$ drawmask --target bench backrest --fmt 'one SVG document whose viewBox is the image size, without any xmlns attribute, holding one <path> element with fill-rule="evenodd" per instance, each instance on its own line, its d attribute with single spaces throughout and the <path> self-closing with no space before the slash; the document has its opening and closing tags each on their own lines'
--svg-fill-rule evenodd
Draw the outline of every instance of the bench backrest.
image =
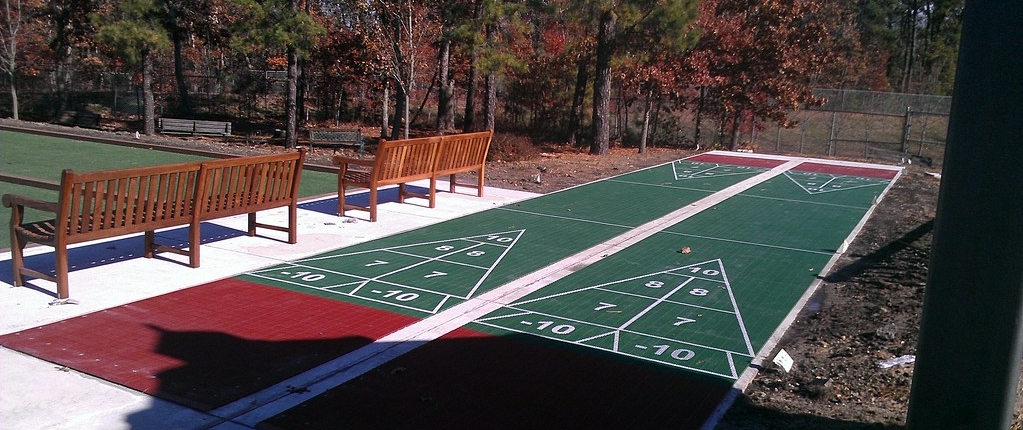
<svg viewBox="0 0 1023 430">
<path fill-rule="evenodd" d="M 362 143 L 362 138 L 361 129 L 353 129 L 349 130 L 309 130 L 309 137 L 311 141 L 318 143 Z"/>
<path fill-rule="evenodd" d="M 220 159 L 202 163 L 201 194 L 197 200 L 205 203 L 200 205 L 200 218 L 209 219 L 254 212 L 261 210 L 296 204 L 301 173 L 305 157 L 306 151 L 295 151 L 277 154 Z"/>
<path fill-rule="evenodd" d="M 158 127 L 161 132 L 168 133 L 200 134 L 213 135 L 222 135 L 226 136 L 231 134 L 231 122 L 186 119 L 168 118 L 158 118 Z"/>
<path fill-rule="evenodd" d="M 380 185 L 403 183 L 415 180 L 431 178 L 434 174 L 440 137 L 424 137 L 389 141 L 381 139 L 375 158 L 373 172 L 373 181 Z"/>
<path fill-rule="evenodd" d="M 192 221 L 195 214 L 193 202 L 197 191 L 200 163 L 178 163 L 165 165 L 93 172 L 77 173 L 69 169 L 62 171 L 61 190 L 56 221 L 65 224 L 56 230 L 58 235 L 63 235 L 66 244 L 187 224 Z"/>
<path fill-rule="evenodd" d="M 484 165 L 492 137 L 492 131 L 447 135 L 443 136 L 440 144 L 436 172 L 439 175 L 462 172 L 468 169 L 477 169 Z"/>
</svg>

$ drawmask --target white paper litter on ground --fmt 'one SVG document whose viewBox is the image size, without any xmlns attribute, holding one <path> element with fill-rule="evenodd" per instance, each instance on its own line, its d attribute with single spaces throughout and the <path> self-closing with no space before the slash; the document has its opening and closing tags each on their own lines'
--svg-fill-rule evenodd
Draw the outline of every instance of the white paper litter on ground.
<svg viewBox="0 0 1023 430">
<path fill-rule="evenodd" d="M 773 363 L 783 368 L 786 372 L 790 372 L 793 365 L 794 361 L 790 355 L 783 349 L 781 349 L 773 360 Z"/>
<path fill-rule="evenodd" d="M 902 356 L 879 362 L 879 366 L 882 368 L 889 368 L 894 366 L 903 364 L 907 364 L 915 362 L 915 355 L 904 355 Z"/>
</svg>

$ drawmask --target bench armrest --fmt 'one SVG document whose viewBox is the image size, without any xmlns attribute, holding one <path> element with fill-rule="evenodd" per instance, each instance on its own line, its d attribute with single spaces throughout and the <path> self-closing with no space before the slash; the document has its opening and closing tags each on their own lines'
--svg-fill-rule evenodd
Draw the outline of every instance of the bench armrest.
<svg viewBox="0 0 1023 430">
<path fill-rule="evenodd" d="M 337 165 L 335 166 L 355 165 L 367 167 L 372 167 L 374 164 L 374 159 L 364 159 L 360 158 L 348 157 L 337 155 L 332 158 L 332 164 Z"/>
<path fill-rule="evenodd" d="M 21 207 L 26 207 L 42 211 L 50 212 L 56 214 L 60 205 L 55 202 L 48 202 L 30 198 L 14 194 L 4 194 L 2 197 L 2 204 L 6 207 L 12 208 L 16 206 Z"/>
</svg>

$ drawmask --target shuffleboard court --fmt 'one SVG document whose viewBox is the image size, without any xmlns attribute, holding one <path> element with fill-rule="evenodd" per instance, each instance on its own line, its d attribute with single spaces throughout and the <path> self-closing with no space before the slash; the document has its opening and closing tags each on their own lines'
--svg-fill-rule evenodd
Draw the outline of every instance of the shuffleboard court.
<svg viewBox="0 0 1023 430">
<path fill-rule="evenodd" d="M 541 369 L 508 360 L 483 345 L 469 351 L 456 340 L 468 337 L 485 346 L 485 336 L 458 330 L 394 361 L 396 369 L 416 368 L 420 379 L 443 381 L 450 391 L 465 392 L 482 385 L 501 393 L 501 387 L 485 383 L 505 372 L 514 375 L 540 375 L 536 380 L 582 381 L 593 377 L 591 366 L 617 365 L 619 370 L 639 367 L 641 373 L 678 369 L 671 389 L 650 385 L 650 391 L 684 402 L 685 419 L 674 408 L 645 410 L 652 422 L 670 422 L 680 428 L 700 428 L 729 391 L 722 388 L 736 385 L 792 313 L 801 303 L 897 176 L 882 168 L 880 175 L 847 176 L 851 167 L 839 165 L 832 173 L 815 165 L 813 172 L 800 171 L 797 163 L 780 175 L 773 176 L 690 215 L 617 252 L 571 270 L 570 274 L 546 284 L 521 298 L 501 306 L 464 326 L 474 333 L 486 333 L 503 340 L 497 344 L 520 344 L 516 349 L 554 348 L 577 362 L 603 363 Z M 415 381 L 411 387 L 376 373 L 327 391 L 266 421 L 274 425 L 332 419 L 341 415 L 323 415 L 327 403 L 336 409 L 351 391 L 377 393 L 383 398 L 409 388 L 422 388 Z M 617 385 L 578 393 L 582 400 L 561 398 L 564 410 L 544 411 L 549 422 L 561 422 L 580 412 L 596 422 L 614 422 L 616 408 L 593 398 L 596 392 L 615 399 L 640 394 Z M 453 349 L 476 363 L 504 362 L 504 370 L 458 378 L 459 367 L 450 367 Z M 736 159 L 736 166 L 768 168 L 782 165 L 776 160 Z M 455 425 L 460 419 L 432 414 L 413 407 L 424 421 Z M 515 407 L 492 406 L 483 409 L 502 416 L 515 413 Z M 706 165 L 726 166 L 727 157 L 715 156 Z M 495 393 L 487 398 L 501 405 L 509 398 Z M 696 168 L 683 176 L 689 179 L 700 178 L 703 173 Z M 608 182 L 631 184 L 634 178 L 619 177 Z M 698 402 L 686 395 L 694 390 L 703 393 Z M 647 180 L 643 182 L 673 188 L 679 185 Z M 582 215 L 574 220 L 593 223 L 596 219 Z M 486 425 L 501 427 L 497 422 L 485 420 Z M 634 176 L 648 175 L 656 169 L 650 169 Z M 647 382 L 654 376 L 638 377 Z"/>
<path fill-rule="evenodd" d="M 889 184 L 889 180 L 828 175 L 833 183 L 845 184 L 824 193 L 792 179 L 791 173 L 804 180 L 802 173 L 789 171 L 759 184 L 615 254 L 585 268 L 476 321 L 487 328 L 539 336 L 729 379 L 737 380 L 795 304 L 819 276 Z M 819 177 L 808 182 L 820 183 Z"/>
<path fill-rule="evenodd" d="M 713 420 L 715 411 L 748 380 L 773 343 L 900 174 L 899 168 L 822 160 L 711 152 L 260 270 L 125 306 L 120 312 L 146 311 L 146 320 L 169 332 L 201 333 L 206 325 L 159 315 L 175 311 L 165 304 L 206 298 L 205 308 L 215 307 L 229 291 L 267 299 L 231 300 L 226 332 L 242 340 L 234 358 L 240 363 L 262 361 L 261 339 L 313 339 L 314 349 L 305 354 L 298 343 L 282 343 L 292 355 L 282 354 L 255 384 L 239 384 L 230 379 L 205 384 L 208 398 L 188 398 L 190 380 L 158 387 L 157 395 L 203 410 L 226 423 L 218 428 L 330 428 L 338 422 L 364 427 L 475 427 L 498 428 L 594 426 L 696 429 Z M 90 324 L 121 318 L 114 313 L 77 318 L 0 338 L 5 346 L 34 345 L 31 354 L 45 359 L 62 357 L 56 332 L 91 333 Z M 155 354 L 125 354 L 91 350 L 85 342 L 77 351 L 104 365 L 89 367 L 68 357 L 69 366 L 121 384 L 129 384 L 115 370 Z M 174 369 L 154 366 L 150 378 L 176 374 Z M 55 339 L 47 344 L 19 341 L 26 335 Z M 268 321 L 267 334 L 247 331 Z M 293 319 L 311 327 L 274 323 Z"/>
<path fill-rule="evenodd" d="M 421 317 L 431 315 L 633 229 L 766 170 L 760 168 L 680 161 L 569 189 L 413 231 L 243 275 L 246 279 Z M 680 172 L 685 170 L 701 172 L 698 176 Z"/>
</svg>

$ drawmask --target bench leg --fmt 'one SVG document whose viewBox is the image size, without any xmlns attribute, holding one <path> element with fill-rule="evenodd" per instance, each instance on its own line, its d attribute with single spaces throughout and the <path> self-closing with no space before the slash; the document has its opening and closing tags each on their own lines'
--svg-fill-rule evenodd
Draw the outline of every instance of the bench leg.
<svg viewBox="0 0 1023 430">
<path fill-rule="evenodd" d="M 477 197 L 483 197 L 484 191 L 485 173 L 485 169 L 481 168 L 478 173 L 477 184 Z"/>
<path fill-rule="evenodd" d="M 201 222 L 196 222 L 189 227 L 189 244 L 188 242 L 189 249 L 188 254 L 190 267 L 194 268 L 198 268 L 200 264 Z"/>
<path fill-rule="evenodd" d="M 339 216 L 344 216 L 345 200 L 345 187 L 343 179 L 341 173 L 338 176 L 338 210 L 337 212 Z"/>
<path fill-rule="evenodd" d="M 155 242 L 155 233 L 152 231 L 146 231 L 144 235 L 144 254 L 145 258 L 153 258 L 155 255 L 155 251 L 157 246 Z"/>
<path fill-rule="evenodd" d="M 288 235 L 290 244 L 297 244 L 297 203 L 292 203 L 289 207 L 289 214 Z"/>
<path fill-rule="evenodd" d="M 435 208 L 436 186 L 436 177 L 432 176 L 430 179 L 429 194 L 429 208 Z"/>
<path fill-rule="evenodd" d="M 24 261 L 23 252 L 28 242 L 19 239 L 15 231 L 12 228 L 10 237 L 12 242 L 11 246 L 12 258 L 11 257 L 13 281 L 16 287 L 22 287 L 26 285 L 26 279 L 23 273 L 23 270 L 25 266 Z"/>
<path fill-rule="evenodd" d="M 247 214 L 248 216 L 248 228 L 247 235 L 251 237 L 256 236 L 256 230 L 257 226 L 256 217 L 256 212 L 251 212 Z"/>
<path fill-rule="evenodd" d="M 376 187 L 372 187 L 369 194 L 369 202 L 370 222 L 377 222 L 377 213 L 378 193 Z M 404 184 L 401 185 L 403 188 Z M 401 199 L 401 197 L 398 198 Z"/>
<path fill-rule="evenodd" d="M 55 281 L 57 285 L 58 299 L 67 299 L 69 296 L 69 285 L 68 276 L 69 270 L 67 250 L 66 247 L 55 247 Z"/>
</svg>

